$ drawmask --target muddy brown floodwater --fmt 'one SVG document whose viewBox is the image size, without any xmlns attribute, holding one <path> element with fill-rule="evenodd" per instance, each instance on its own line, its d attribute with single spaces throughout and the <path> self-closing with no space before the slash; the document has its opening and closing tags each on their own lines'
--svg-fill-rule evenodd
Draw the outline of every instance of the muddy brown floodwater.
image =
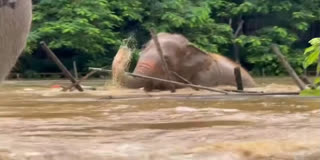
<svg viewBox="0 0 320 160">
<path fill-rule="evenodd" d="M 89 91 L 85 93 L 63 93 L 57 90 L 49 89 L 50 85 L 57 83 L 57 81 L 21 81 L 15 82 L 9 81 L 2 86 L 0 92 L 0 160 L 119 160 L 251 160 L 320 160 L 320 98 L 314 97 L 281 96 L 275 97 L 224 97 L 200 99 L 116 99 L 110 100 L 103 97 L 111 93 L 100 91 Z M 103 81 L 92 81 L 86 84 L 102 85 Z M 117 94 L 125 91 L 118 89 Z"/>
</svg>

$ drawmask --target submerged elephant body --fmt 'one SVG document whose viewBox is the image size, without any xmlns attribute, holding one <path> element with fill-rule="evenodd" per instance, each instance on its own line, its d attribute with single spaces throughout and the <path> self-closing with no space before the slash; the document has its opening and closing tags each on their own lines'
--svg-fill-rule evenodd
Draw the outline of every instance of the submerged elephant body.
<svg viewBox="0 0 320 160">
<path fill-rule="evenodd" d="M 32 4 L 31 0 L 15 0 L 17 1 L 0 0 L 0 57 L 1 55 L 0 62 L 0 82 L 2 82 L 16 62 L 25 47 L 27 39 L 28 34 L 30 30 L 31 23 L 32 17 Z"/>
<path fill-rule="evenodd" d="M 158 35 L 159 42 L 169 69 L 171 72 L 170 79 L 176 81 L 186 83 L 185 79 L 193 84 L 207 86 L 230 85 L 236 85 L 234 74 L 234 67 L 240 66 L 227 58 L 217 54 L 207 54 L 194 46 L 183 36 L 178 34 L 160 33 Z M 150 40 L 142 51 L 136 67 L 134 73 L 158 78 L 167 79 L 166 75 L 163 69 L 161 60 L 154 42 Z M 163 90 L 170 89 L 170 85 L 167 83 L 130 77 L 124 74 L 119 74 L 118 77 L 122 76 L 121 80 L 123 85 L 130 88 L 138 88 L 145 87 L 146 90 L 159 89 Z M 244 70 L 240 65 L 241 69 L 243 83 L 245 87 L 254 87 L 255 83 L 253 79 L 245 69 Z M 117 70 L 119 66 L 115 63 L 120 60 L 116 56 L 113 65 L 113 70 Z M 123 54 L 124 50 L 118 52 L 118 54 Z M 176 85 L 177 89 L 183 86 Z"/>
</svg>

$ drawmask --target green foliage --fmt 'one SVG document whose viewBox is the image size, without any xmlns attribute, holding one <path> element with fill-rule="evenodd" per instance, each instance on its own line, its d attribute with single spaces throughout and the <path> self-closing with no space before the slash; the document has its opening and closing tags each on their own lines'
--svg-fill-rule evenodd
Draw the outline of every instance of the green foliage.
<svg viewBox="0 0 320 160">
<path fill-rule="evenodd" d="M 299 59 L 299 54 L 298 50 L 295 50 L 289 47 L 298 39 L 294 34 L 291 34 L 284 28 L 276 26 L 273 27 L 266 27 L 257 31 L 256 36 L 249 36 L 243 35 L 237 38 L 236 41 L 237 44 L 246 50 L 247 57 L 247 61 L 250 63 L 255 64 L 255 68 L 260 68 L 258 69 L 264 68 L 265 71 L 277 75 L 283 74 L 285 72 L 279 64 L 278 60 L 275 54 L 271 51 L 270 46 L 273 43 L 278 43 L 281 50 L 283 54 L 290 58 L 289 59 L 290 63 L 295 67 L 297 71 L 301 73 L 303 71 L 301 68 L 302 62 L 300 57 Z"/>
<path fill-rule="evenodd" d="M 49 47 L 54 49 L 59 48 L 68 48 L 76 50 L 80 52 L 91 54 L 100 54 L 106 52 L 106 46 L 112 46 L 120 44 L 119 37 L 119 33 L 113 31 L 113 29 L 122 24 L 122 19 L 112 11 L 111 3 L 104 0 L 86 1 L 88 0 L 57 0 L 53 1 L 49 0 L 41 0 L 40 2 L 35 4 L 33 20 L 33 30 L 30 37 L 30 47 L 38 46 L 34 43 L 44 40 L 49 42 Z M 32 51 L 33 47 L 27 50 Z"/>
<path fill-rule="evenodd" d="M 318 77 L 314 80 L 314 84 L 320 86 L 320 77 Z"/>
<path fill-rule="evenodd" d="M 320 53 L 320 38 L 314 38 L 309 41 L 309 42 L 311 45 L 310 47 L 306 48 L 304 54 L 306 57 L 303 64 L 304 68 L 306 68 L 313 64 L 317 63 L 319 59 Z M 316 78 L 313 85 L 317 87 L 316 89 L 306 89 L 300 93 L 302 94 L 300 95 L 307 96 L 320 96 L 320 77 L 317 77 Z M 318 63 L 317 66 L 317 75 L 319 76 L 320 74 L 320 63 Z"/>
<path fill-rule="evenodd" d="M 311 65 L 316 63 L 318 61 L 320 52 L 320 38 L 315 38 L 311 40 L 308 42 L 312 45 L 310 47 L 306 48 L 305 53 L 304 51 L 304 55 L 306 56 L 303 66 L 305 67 L 303 68 L 306 68 Z M 317 69 L 318 74 L 320 71 L 320 64 L 318 64 Z"/>
<path fill-rule="evenodd" d="M 173 32 L 177 32 L 182 34 L 189 38 L 189 40 L 195 43 L 209 51 L 213 52 L 217 52 L 226 51 L 225 48 L 231 44 L 231 36 L 232 30 L 230 26 L 226 24 L 222 23 L 218 23 L 212 16 L 212 8 L 217 7 L 215 2 L 220 3 L 227 3 L 223 0 L 206 0 L 202 1 L 186 0 L 164 0 L 160 2 L 152 0 L 145 0 L 145 14 L 147 21 L 144 21 L 143 25 L 144 29 L 154 28 L 158 31 Z"/>
<path fill-rule="evenodd" d="M 258 26 L 254 28 L 254 30 L 237 38 L 235 42 L 242 47 L 242 54 L 245 55 L 247 62 L 254 64 L 254 69 L 258 69 L 264 68 L 265 72 L 277 74 L 276 75 L 285 73 L 282 67 L 278 64 L 277 59 L 273 52 L 270 49 L 271 42 L 279 44 L 282 52 L 288 57 L 290 62 L 299 74 L 303 71 L 302 62 L 301 49 L 296 47 L 299 39 L 299 34 L 306 32 L 309 28 L 311 23 L 320 20 L 314 16 L 319 15 L 319 11 L 312 5 L 320 4 L 320 0 L 311 2 L 299 0 L 295 1 L 291 0 L 276 1 L 270 0 L 245 0 L 242 4 L 238 5 L 232 12 L 236 15 L 243 15 L 250 17 L 257 15 L 259 18 L 256 22 L 263 21 L 263 25 L 258 24 Z M 257 25 L 248 22 L 253 25 Z"/>
<path fill-rule="evenodd" d="M 33 0 L 34 4 L 33 28 L 30 35 L 26 52 L 35 53 L 39 51 L 39 42 L 43 40 L 47 42 L 51 48 L 60 54 L 66 56 L 74 54 L 81 57 L 85 64 L 83 68 L 90 66 L 95 66 L 99 67 L 111 64 L 113 57 L 121 44 L 122 40 L 134 35 L 137 40 L 137 49 L 141 49 L 143 44 L 150 39 L 149 29 L 153 28 L 160 32 L 174 32 L 183 34 L 192 42 L 201 48 L 210 52 L 215 52 L 230 56 L 233 52 L 233 43 L 237 44 L 240 48 L 241 61 L 255 71 L 260 72 L 262 67 L 267 74 L 281 75 L 285 73 L 283 69 L 279 64 L 275 55 L 270 49 L 271 43 L 277 43 L 282 51 L 296 70 L 301 73 L 305 67 L 314 62 L 316 55 L 310 52 L 306 52 L 307 59 L 303 65 L 303 57 L 301 53 L 306 44 L 301 37 L 306 38 L 304 34 L 309 32 L 312 25 L 320 22 L 320 12 L 318 8 L 320 0 L 284 0 L 278 1 L 272 0 L 158 0 L 38 0 Z M 241 20 L 245 21 L 238 37 L 233 36 Z M 137 60 L 138 54 L 134 56 Z"/>
<path fill-rule="evenodd" d="M 320 96 L 320 88 L 316 89 L 306 89 L 300 92 L 300 95 L 303 96 Z"/>
</svg>

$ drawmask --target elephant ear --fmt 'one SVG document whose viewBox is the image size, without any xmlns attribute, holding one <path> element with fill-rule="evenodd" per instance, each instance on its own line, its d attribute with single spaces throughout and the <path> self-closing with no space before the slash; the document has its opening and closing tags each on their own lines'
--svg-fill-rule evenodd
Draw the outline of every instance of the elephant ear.
<svg viewBox="0 0 320 160">
<path fill-rule="evenodd" d="M 190 43 L 188 44 L 187 44 L 185 52 L 185 56 L 184 56 L 182 61 L 181 64 L 183 67 L 183 68 L 187 68 L 187 70 L 198 71 L 200 71 L 203 67 L 209 63 L 210 59 L 208 54 L 204 51 L 195 46 L 194 44 Z"/>
<path fill-rule="evenodd" d="M 193 43 L 189 43 L 187 46 L 187 56 L 190 56 L 192 54 L 206 54 L 204 55 L 208 54 L 206 52 L 202 50 L 194 44 Z"/>
<path fill-rule="evenodd" d="M 209 56 L 208 52 L 205 51 L 201 49 L 194 44 L 193 43 L 189 43 L 187 46 L 187 50 L 186 57 L 192 57 L 194 54 L 194 56 L 198 55 L 202 55 Z M 213 58 L 210 56 L 214 62 L 216 62 L 218 61 L 214 58 Z"/>
<path fill-rule="evenodd" d="M 187 46 L 187 50 L 185 58 L 188 63 L 195 66 L 200 66 L 207 65 L 211 62 L 213 62 L 217 63 L 217 61 L 213 58 L 209 54 L 198 47 L 191 43 L 190 42 Z M 208 63 L 205 63 L 206 62 Z"/>
</svg>

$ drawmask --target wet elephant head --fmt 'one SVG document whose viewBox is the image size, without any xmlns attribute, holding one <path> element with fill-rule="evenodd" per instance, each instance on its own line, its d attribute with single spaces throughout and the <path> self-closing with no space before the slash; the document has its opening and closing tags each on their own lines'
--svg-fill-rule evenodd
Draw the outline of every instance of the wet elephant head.
<svg viewBox="0 0 320 160">
<path fill-rule="evenodd" d="M 159 43 L 160 43 L 164 58 L 167 64 L 170 71 L 177 73 L 185 78 L 190 79 L 194 74 L 202 69 L 206 65 L 210 62 L 208 55 L 206 53 L 195 47 L 184 37 L 182 35 L 165 33 L 158 34 Z M 164 66 L 154 41 L 150 40 L 142 51 L 136 67 L 134 73 L 155 77 L 160 78 L 167 78 L 164 70 Z M 177 81 L 181 81 L 177 77 L 171 74 L 170 78 Z"/>
<path fill-rule="evenodd" d="M 1 83 L 8 74 L 22 52 L 25 47 L 27 39 L 28 34 L 30 30 L 31 23 L 32 17 L 32 4 L 31 0 L 0 0 L 0 57 L 1 55 L 0 62 L 0 81 Z"/>
</svg>

